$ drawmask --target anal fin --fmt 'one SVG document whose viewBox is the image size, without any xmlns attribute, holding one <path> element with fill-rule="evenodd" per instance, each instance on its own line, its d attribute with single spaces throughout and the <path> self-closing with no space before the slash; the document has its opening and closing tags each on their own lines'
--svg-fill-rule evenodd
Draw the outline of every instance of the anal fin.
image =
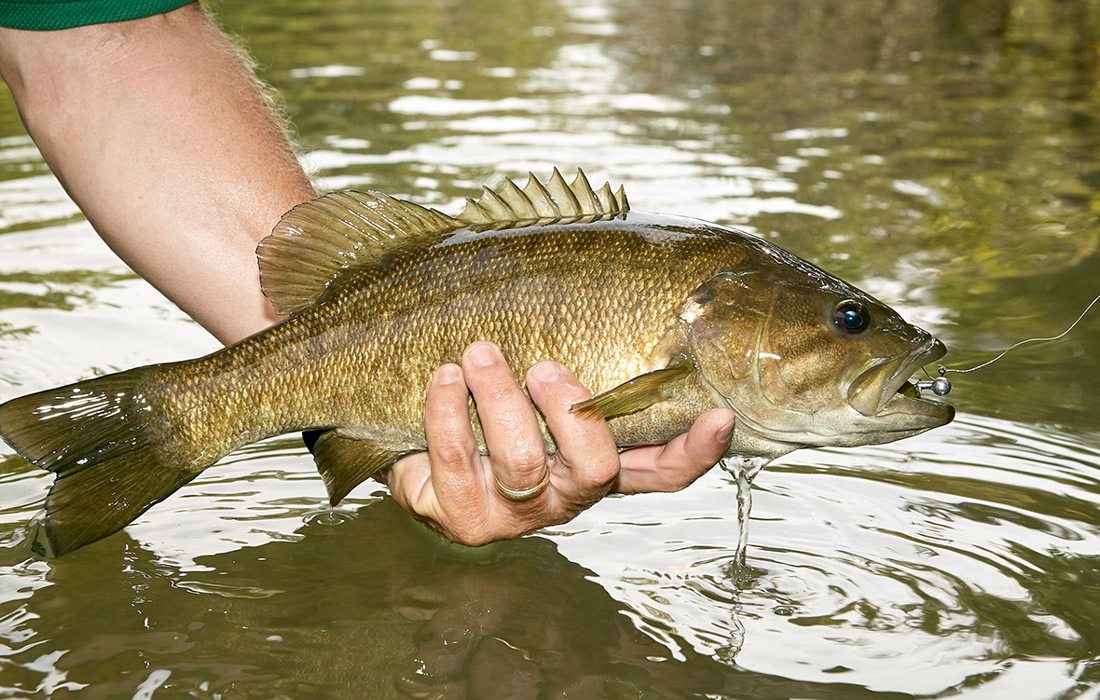
<svg viewBox="0 0 1100 700">
<path fill-rule="evenodd" d="M 678 364 L 633 378 L 608 391 L 572 406 L 571 411 L 580 417 L 586 419 L 608 419 L 637 412 L 671 397 L 671 390 L 674 385 L 694 372 L 694 367 L 688 363 Z"/>
<path fill-rule="evenodd" d="M 311 447 L 317 467 L 326 487 L 329 497 L 330 505 L 335 506 L 357 486 L 376 473 L 390 466 L 407 453 L 383 449 L 368 441 L 349 437 L 336 430 L 330 430 L 320 434 Z"/>
</svg>

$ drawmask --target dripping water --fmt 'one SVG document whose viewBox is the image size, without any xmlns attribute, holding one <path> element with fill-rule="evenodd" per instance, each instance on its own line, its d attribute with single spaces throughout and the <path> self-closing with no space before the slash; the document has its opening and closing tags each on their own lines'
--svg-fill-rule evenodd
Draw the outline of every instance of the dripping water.
<svg viewBox="0 0 1100 700">
<path fill-rule="evenodd" d="M 734 477 L 736 486 L 737 506 L 738 540 L 733 563 L 735 568 L 743 567 L 746 563 L 749 523 L 752 504 L 751 487 L 753 481 L 767 462 L 767 458 L 757 457 L 734 456 L 724 459 L 721 463 L 722 468 Z"/>
</svg>

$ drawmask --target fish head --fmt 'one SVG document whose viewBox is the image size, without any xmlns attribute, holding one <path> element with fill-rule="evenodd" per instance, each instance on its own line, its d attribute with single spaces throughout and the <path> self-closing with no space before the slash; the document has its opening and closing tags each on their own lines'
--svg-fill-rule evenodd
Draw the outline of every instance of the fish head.
<svg viewBox="0 0 1100 700">
<path fill-rule="evenodd" d="M 731 451 L 775 457 L 803 446 L 853 446 L 884 443 L 914 435 L 950 422 L 955 414 L 951 405 L 923 397 L 908 380 L 921 368 L 945 355 L 946 347 L 926 331 L 906 322 L 896 311 L 862 291 L 792 256 L 780 266 L 718 275 L 699 288 L 681 311 L 680 320 L 685 332 L 688 349 L 706 384 L 738 415 Z"/>
</svg>

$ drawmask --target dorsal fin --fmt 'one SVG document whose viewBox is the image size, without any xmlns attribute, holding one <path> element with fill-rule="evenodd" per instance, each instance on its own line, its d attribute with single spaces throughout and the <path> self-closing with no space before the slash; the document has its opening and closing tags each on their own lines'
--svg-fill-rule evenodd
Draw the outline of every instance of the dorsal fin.
<svg viewBox="0 0 1100 700">
<path fill-rule="evenodd" d="M 467 199 L 466 206 L 456 219 L 476 230 L 522 227 L 560 223 L 581 223 L 625 217 L 630 208 L 622 186 L 615 193 L 607 182 L 597 191 L 593 190 L 583 172 L 579 168 L 573 183 L 567 184 L 559 171 L 555 168 L 550 178 L 544 184 L 530 173 L 527 183 L 521 190 L 511 179 L 495 190 L 485 187 L 479 200 Z"/>
<path fill-rule="evenodd" d="M 523 190 L 508 179 L 497 191 L 486 187 L 477 202 L 469 198 L 465 208 L 457 218 L 382 193 L 348 191 L 331 193 L 292 208 L 257 247 L 261 287 L 277 311 L 288 316 L 316 302 L 346 269 L 375 264 L 397 249 L 415 241 L 433 240 L 464 225 L 476 231 L 564 223 L 581 223 L 625 217 L 630 208 L 622 186 L 615 193 L 608 182 L 595 192 L 580 169 L 572 184 L 567 184 L 556 168 L 544 184 L 531 174 Z"/>
<path fill-rule="evenodd" d="M 331 193 L 297 206 L 285 214 L 269 236 L 263 239 L 257 247 L 262 290 L 278 312 L 288 315 L 315 302 L 344 270 L 376 262 L 393 250 L 421 237 L 435 236 L 461 227 L 463 223 L 440 212 L 377 192 L 346 192 Z"/>
</svg>

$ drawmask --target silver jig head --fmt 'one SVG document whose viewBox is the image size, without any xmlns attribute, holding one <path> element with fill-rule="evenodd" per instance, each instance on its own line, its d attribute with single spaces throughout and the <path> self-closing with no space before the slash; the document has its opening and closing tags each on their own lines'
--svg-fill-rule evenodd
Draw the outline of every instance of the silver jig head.
<svg viewBox="0 0 1100 700">
<path fill-rule="evenodd" d="M 952 387 L 950 382 L 944 375 L 931 380 L 925 380 L 917 381 L 914 386 L 919 393 L 925 393 L 930 391 L 936 395 L 941 397 L 950 393 Z"/>
<path fill-rule="evenodd" d="M 966 369 L 948 368 L 942 365 L 938 366 L 939 377 L 927 380 L 921 380 L 914 383 L 914 387 L 918 393 L 925 393 L 930 391 L 938 396 L 946 396 L 951 390 L 951 383 L 945 376 L 947 372 L 968 373 L 983 368 L 998 361 L 1008 353 L 1021 346 L 1031 343 L 1039 343 L 1056 341 L 1064 337 L 1074 329 L 1091 309 L 1100 302 L 1100 294 L 1097 294 L 1092 300 L 1072 323 L 1061 333 L 1055 336 L 1030 338 L 1018 342 L 1006 348 L 993 358 L 978 365 Z"/>
</svg>

